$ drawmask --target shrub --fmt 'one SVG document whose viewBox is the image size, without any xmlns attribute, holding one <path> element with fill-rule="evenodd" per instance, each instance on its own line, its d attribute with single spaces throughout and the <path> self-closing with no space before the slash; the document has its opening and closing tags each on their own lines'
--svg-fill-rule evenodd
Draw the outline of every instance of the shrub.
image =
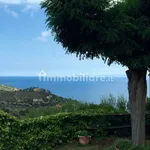
<svg viewBox="0 0 150 150">
<path fill-rule="evenodd" d="M 33 108 L 29 109 L 29 110 L 25 115 L 23 118 L 33 118 L 42 116 L 46 116 L 56 114 L 60 112 L 60 110 L 54 106 L 42 106 L 38 108 Z"/>
<path fill-rule="evenodd" d="M 32 108 L 26 113 L 25 118 L 32 118 L 42 116 L 46 116 L 53 115 L 58 113 L 67 112 L 73 112 L 73 113 L 86 111 L 87 112 L 93 110 L 93 112 L 97 112 L 97 110 L 103 112 L 107 113 L 105 114 L 116 113 L 123 113 L 127 112 L 127 102 L 123 96 L 118 96 L 118 98 L 116 98 L 112 95 L 111 94 L 107 97 L 103 97 L 101 100 L 101 103 L 99 105 L 91 103 L 83 103 L 78 101 L 72 100 L 70 100 L 62 104 L 60 104 L 60 107 L 54 106 L 44 106 L 37 108 Z"/>
<path fill-rule="evenodd" d="M 125 96 L 121 95 L 119 96 L 118 96 L 117 100 L 117 104 L 116 105 L 117 109 L 123 112 L 124 110 L 124 112 L 127 111 L 127 100 L 123 97 Z"/>
<path fill-rule="evenodd" d="M 146 102 L 146 111 L 148 111 L 149 113 L 150 109 L 150 98 L 147 97 Z"/>
<path fill-rule="evenodd" d="M 110 94 L 106 97 L 102 97 L 100 101 L 100 104 L 104 106 L 106 106 L 109 107 L 107 106 L 114 108 L 116 107 L 116 98 L 111 94 Z"/>
<path fill-rule="evenodd" d="M 111 109 L 117 111 L 121 113 L 123 113 L 127 112 L 127 101 L 123 95 L 119 95 L 118 97 L 114 97 L 113 95 L 109 94 L 108 97 L 102 97 L 100 105 L 104 107 L 103 108 Z"/>
<path fill-rule="evenodd" d="M 132 146 L 132 144 L 130 140 L 126 139 L 120 139 L 116 140 L 116 141 L 113 145 L 109 147 L 104 149 L 105 150 L 149 150 L 150 148 L 150 147 L 149 145 L 144 146 L 146 147 L 140 147 Z"/>
<path fill-rule="evenodd" d="M 126 139 L 118 139 L 118 141 L 117 139 L 113 145 L 109 147 L 104 149 L 105 150 L 117 150 L 115 149 L 124 150 L 129 150 L 129 147 L 130 149 L 132 145 L 130 141 Z"/>
<path fill-rule="evenodd" d="M 19 141 L 19 139 L 17 140 L 16 138 L 18 134 L 17 126 L 19 122 L 18 122 L 16 118 L 11 116 L 8 114 L 2 111 L 0 111 L 0 149 L 3 150 L 9 150 L 7 149 L 15 150 L 17 145 Z M 18 146 L 17 149 L 19 150 Z"/>
<path fill-rule="evenodd" d="M 104 132 L 107 136 L 110 135 L 120 135 L 120 134 L 124 135 L 128 132 L 123 128 L 116 132 L 115 131 L 112 127 L 130 125 L 130 116 L 129 114 L 125 114 L 119 115 L 115 114 L 105 115 L 107 110 L 97 109 L 99 110 L 91 109 L 91 108 L 87 111 L 81 111 L 77 113 L 60 113 L 53 115 L 45 117 L 41 117 L 29 119 L 19 120 L 3 112 L 0 112 L 0 149 L 3 150 L 27 150 L 31 149 L 36 150 L 43 150 L 50 149 L 54 147 L 56 147 L 73 139 L 78 137 L 76 135 L 77 131 L 81 131 L 86 130 L 88 131 L 90 135 L 94 136 L 99 135 L 99 136 L 103 136 Z M 150 115 L 146 115 L 146 123 L 148 124 L 150 121 Z M 93 133 L 91 134 L 90 128 L 96 128 L 97 130 Z M 112 128 L 114 132 L 107 132 L 110 130 L 107 128 Z"/>
<path fill-rule="evenodd" d="M 78 131 L 76 134 L 79 136 L 89 136 L 89 134 L 87 130 L 80 130 L 82 131 Z"/>
<path fill-rule="evenodd" d="M 11 124 L 9 128 L 8 123 L 11 117 L 10 118 L 5 120 L 5 126 L 7 127 L 0 126 L 4 130 L 6 127 L 6 134 L 1 133 L 1 137 L 3 134 L 3 139 L 1 141 L 1 149 L 4 150 L 10 149 L 12 150 L 35 149 L 46 150 L 47 147 L 51 148 L 52 147 L 56 147 L 61 144 L 66 143 L 70 140 L 76 138 L 76 132 L 78 131 L 87 129 L 89 127 L 95 127 L 99 130 L 94 134 L 102 134 L 103 128 L 107 126 L 109 126 L 109 124 L 116 124 L 115 122 L 113 123 L 109 120 L 114 117 L 108 115 L 106 116 L 101 114 L 105 113 L 101 110 L 96 112 L 96 111 L 91 113 L 91 111 L 86 112 L 74 113 L 61 113 L 54 115 L 53 115 L 46 117 L 37 117 L 39 118 L 21 120 L 19 121 L 12 117 Z M 117 123 L 121 121 L 120 116 L 116 117 L 113 118 L 116 118 L 112 121 L 117 121 Z M 4 114 L 6 113 L 2 114 L 3 118 L 8 114 Z M 122 120 L 124 125 L 125 121 L 123 120 Z"/>
</svg>

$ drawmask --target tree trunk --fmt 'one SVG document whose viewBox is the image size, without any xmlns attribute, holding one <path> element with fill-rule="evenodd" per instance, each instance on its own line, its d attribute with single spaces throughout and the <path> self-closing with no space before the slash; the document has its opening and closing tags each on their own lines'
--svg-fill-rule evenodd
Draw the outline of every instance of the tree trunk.
<svg viewBox="0 0 150 150">
<path fill-rule="evenodd" d="M 140 69 L 130 69 L 126 71 L 126 72 L 128 79 L 128 84 L 129 98 L 131 110 L 131 116 L 132 134 L 132 144 L 136 146 L 144 146 L 145 142 L 145 106 L 146 102 L 147 88 L 146 77 L 147 69 L 143 69 L 144 68 Z"/>
</svg>

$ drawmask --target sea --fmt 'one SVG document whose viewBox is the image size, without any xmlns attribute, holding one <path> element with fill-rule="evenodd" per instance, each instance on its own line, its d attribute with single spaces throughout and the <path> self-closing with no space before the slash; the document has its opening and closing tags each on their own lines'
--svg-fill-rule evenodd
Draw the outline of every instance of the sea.
<svg viewBox="0 0 150 150">
<path fill-rule="evenodd" d="M 11 86 L 22 89 L 32 87 L 37 87 L 46 89 L 55 94 L 62 97 L 75 99 L 83 102 L 94 103 L 100 103 L 101 98 L 109 96 L 109 94 L 111 94 L 116 97 L 122 95 L 128 100 L 128 96 L 127 83 L 128 82 L 126 77 L 114 77 L 110 79 L 107 78 L 107 80 L 105 79 L 101 80 L 96 78 L 89 78 L 85 80 L 70 79 L 64 80 L 65 78 L 62 79 L 61 77 L 56 79 L 52 78 L 47 79 L 49 78 L 30 77 L 17 77 L 11 76 L 13 77 L 8 77 L 4 76 L 6 77 L 0 77 L 0 84 Z M 147 81 L 148 85 L 148 93 L 147 91 L 148 97 L 150 94 L 149 89 L 150 81 L 148 77 Z"/>
</svg>

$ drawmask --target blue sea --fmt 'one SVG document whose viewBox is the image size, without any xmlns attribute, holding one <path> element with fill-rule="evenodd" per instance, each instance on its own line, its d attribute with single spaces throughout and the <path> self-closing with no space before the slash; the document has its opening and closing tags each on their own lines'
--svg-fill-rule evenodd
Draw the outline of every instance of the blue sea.
<svg viewBox="0 0 150 150">
<path fill-rule="evenodd" d="M 127 82 L 127 78 L 125 77 L 116 77 L 114 78 L 110 81 L 47 81 L 39 80 L 39 77 L 0 77 L 0 84 L 12 86 L 22 89 L 32 87 L 38 87 L 50 90 L 53 94 L 67 98 L 71 98 L 86 102 L 88 102 L 99 103 L 102 96 L 109 96 L 107 95 L 112 94 L 115 96 L 121 95 L 123 94 L 125 98 L 129 99 L 128 98 Z M 149 91 L 149 80 L 148 83 L 148 95 L 150 94 Z"/>
</svg>

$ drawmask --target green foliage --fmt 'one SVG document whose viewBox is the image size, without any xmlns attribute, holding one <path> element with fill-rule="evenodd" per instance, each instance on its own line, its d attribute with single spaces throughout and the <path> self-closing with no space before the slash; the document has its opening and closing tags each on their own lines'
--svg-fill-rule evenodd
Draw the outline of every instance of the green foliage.
<svg viewBox="0 0 150 150">
<path fill-rule="evenodd" d="M 79 136 L 89 136 L 89 134 L 87 130 L 80 130 L 82 131 L 78 131 L 76 134 Z"/>
<path fill-rule="evenodd" d="M 94 57 L 99 58 L 101 57 L 104 61 L 110 64 L 114 62 L 124 65 L 130 68 L 149 68 L 150 64 L 149 54 L 150 40 L 150 24 L 149 26 L 150 21 L 149 8 L 150 6 L 147 0 L 126 0 L 118 2 L 112 4 L 110 0 L 93 0 L 89 1 L 81 0 L 74 1 L 74 0 L 67 1 L 61 0 L 46 0 L 41 3 L 41 8 L 45 9 L 46 18 L 46 22 L 48 29 L 51 29 L 55 36 L 55 41 L 62 43 L 63 47 L 70 53 L 74 53 L 81 58 L 89 58 L 93 59 Z"/>
<path fill-rule="evenodd" d="M 0 91 L 19 91 L 20 89 L 10 86 L 4 85 L 0 85 Z"/>
<path fill-rule="evenodd" d="M 46 116 L 56 114 L 60 112 L 60 110 L 54 106 L 42 106 L 44 107 L 34 108 L 34 107 L 29 109 L 29 110 L 26 114 L 25 112 L 25 116 L 22 118 L 32 118 L 42 116 Z"/>
<path fill-rule="evenodd" d="M 111 94 L 110 93 L 108 97 L 102 97 L 101 100 L 101 105 L 107 106 L 111 106 L 115 108 L 116 106 L 116 98 Z"/>
<path fill-rule="evenodd" d="M 105 150 L 113 150 L 117 149 L 122 150 L 129 150 L 130 149 L 132 145 L 130 141 L 126 139 L 119 139 L 117 140 L 116 140 L 114 144 L 110 147 L 109 148 L 105 148 Z"/>
<path fill-rule="evenodd" d="M 130 140 L 126 139 L 120 139 L 116 140 L 114 144 L 110 147 L 103 149 L 106 150 L 149 150 L 150 148 L 150 146 L 148 144 L 144 147 L 143 147 L 132 146 L 132 144 Z"/>
<path fill-rule="evenodd" d="M 33 108 L 33 111 L 31 112 L 32 114 L 35 108 L 35 112 L 40 107 L 44 108 L 41 112 L 46 111 L 43 113 L 48 113 L 46 108 L 49 107 L 54 107 L 58 104 L 62 104 L 67 102 L 69 102 L 67 101 L 76 103 L 76 100 L 69 99 L 57 96 L 53 94 L 49 91 L 41 88 L 34 87 L 30 88 L 29 88 L 21 90 L 16 90 L 18 91 L 12 90 L 9 91 L 5 90 L 0 90 L 0 109 L 9 113 L 19 118 L 23 117 L 29 110 L 31 108 Z M 45 105 L 45 109 L 44 107 Z"/>
<path fill-rule="evenodd" d="M 126 113 L 127 111 L 127 100 L 121 95 L 116 98 L 112 95 L 111 94 L 107 97 L 102 97 L 100 101 L 100 104 L 87 103 L 83 103 L 78 101 L 73 100 L 69 100 L 65 103 L 63 103 L 57 107 L 55 106 L 47 106 L 35 108 L 31 108 L 28 113 L 25 114 L 25 118 L 32 118 L 42 116 L 46 116 L 55 114 L 65 112 L 70 112 L 74 113 L 79 112 L 88 112 L 88 111 L 92 113 L 97 112 L 108 114 L 117 113 Z"/>
<path fill-rule="evenodd" d="M 123 111 L 121 112 L 126 111 L 127 111 L 127 101 L 124 97 L 123 95 L 120 95 L 117 100 L 117 106 L 116 106 L 118 110 Z"/>
<path fill-rule="evenodd" d="M 55 106 L 46 106 L 37 108 L 33 108 L 29 109 L 29 111 L 30 112 L 26 113 L 25 118 L 32 118 L 42 116 L 46 116 L 55 114 L 65 112 L 76 112 L 87 109 L 88 107 L 89 109 L 92 104 L 86 104 L 73 100 L 70 99 L 66 102 L 61 104 L 57 103 L 59 104 Z"/>
<path fill-rule="evenodd" d="M 18 128 L 16 128 L 18 123 L 15 117 L 13 117 L 6 113 L 2 111 L 0 111 L 0 149 L 3 150 L 11 149 L 12 150 L 16 150 L 12 147 L 15 147 L 16 143 L 17 145 L 17 140 L 15 138 L 17 137 L 17 133 L 16 129 Z"/>
<path fill-rule="evenodd" d="M 35 149 L 37 148 L 42 149 L 44 145 L 45 146 L 45 150 L 48 145 L 52 147 L 55 147 L 63 143 L 67 143 L 70 139 L 76 138 L 76 132 L 80 130 L 84 130 L 88 126 L 96 125 L 99 126 L 101 119 L 101 128 L 105 126 L 105 124 L 102 117 L 102 119 L 98 118 L 99 113 L 95 114 L 80 113 L 74 114 L 70 113 L 66 113 L 60 114 L 62 113 L 55 115 L 54 115 L 47 117 L 43 117 L 32 119 L 22 120 L 17 128 L 18 132 L 20 135 L 16 138 L 22 139 L 22 141 L 19 145 L 28 149 L 32 148 Z"/>
<path fill-rule="evenodd" d="M 126 113 L 128 111 L 127 106 L 127 101 L 123 95 L 119 95 L 118 97 L 115 97 L 111 94 L 110 93 L 108 97 L 103 97 L 101 100 L 101 104 L 100 105 L 110 110 L 114 110 L 113 109 L 117 111 L 115 112 Z"/>
<path fill-rule="evenodd" d="M 130 114 L 123 114 L 127 111 L 124 110 L 126 103 L 125 99 L 121 96 L 114 98 L 111 94 L 107 98 L 103 98 L 102 102 L 98 105 L 94 104 L 82 103 L 75 101 L 70 101 L 62 105 L 62 107 L 57 107 L 58 111 L 56 111 L 50 109 L 49 111 L 50 115 L 44 117 L 45 113 L 44 111 L 42 117 L 39 113 L 40 117 L 29 119 L 19 120 L 1 111 L 0 112 L 0 149 L 5 150 L 11 149 L 12 150 L 24 150 L 22 149 L 44 150 L 53 148 L 65 143 L 66 143 L 75 138 L 77 138 L 77 131 L 88 131 L 88 134 L 93 137 L 108 136 L 112 135 L 119 136 L 130 136 L 131 133 L 130 128 L 126 128 L 122 127 L 117 129 L 118 126 L 130 126 Z M 148 113 L 146 116 L 146 124 L 150 124 L 150 116 Z M 91 129 L 95 129 L 94 133 Z"/>
<path fill-rule="evenodd" d="M 2 150 L 6 150 L 9 149 L 14 150 L 33 149 L 46 150 L 47 146 L 50 150 L 50 147 L 56 147 L 73 139 L 76 138 L 76 134 L 78 131 L 82 131 L 88 129 L 89 127 L 96 128 L 97 128 L 97 130 L 94 134 L 92 133 L 93 136 L 100 135 L 104 134 L 103 133 L 103 129 L 106 127 L 115 125 L 119 123 L 121 125 L 127 124 L 129 121 L 130 116 L 123 116 L 127 118 L 125 118 L 121 119 L 120 116 L 103 115 L 104 113 L 105 112 L 96 111 L 95 109 L 95 112 L 87 111 L 88 112 L 72 113 L 58 113 L 58 114 L 45 117 L 40 117 L 32 119 L 18 120 L 12 117 L 5 113 L 4 112 L 0 113 L 2 120 L 1 119 L 0 130 L 1 134 L 0 135 L 0 144 Z"/>
<path fill-rule="evenodd" d="M 148 97 L 147 96 L 146 103 L 146 111 L 149 112 L 150 112 L 150 98 Z"/>
<path fill-rule="evenodd" d="M 1 111 L 0 114 L 0 150 L 7 150 L 9 149 L 14 150 L 24 150 L 28 149 L 39 150 L 45 150 L 50 149 L 54 147 L 60 146 L 62 144 L 67 143 L 71 140 L 77 138 L 77 132 L 80 131 L 85 131 L 84 134 L 88 131 L 88 135 L 93 135 L 91 137 L 116 135 L 116 136 L 125 135 L 129 132 L 128 135 L 129 136 L 131 132 L 130 132 L 123 128 L 118 130 L 112 127 L 130 125 L 130 114 L 109 114 L 104 111 L 96 110 L 90 108 L 88 111 L 83 111 L 71 113 L 72 112 L 64 113 L 60 113 L 53 115 L 45 117 L 41 117 L 29 119 L 19 120 Z M 150 115 L 146 115 L 146 123 L 148 124 L 150 121 Z M 89 129 L 97 129 L 93 132 Z M 111 133 L 109 128 L 114 129 Z M 124 144 L 119 144 L 122 145 Z"/>
</svg>

